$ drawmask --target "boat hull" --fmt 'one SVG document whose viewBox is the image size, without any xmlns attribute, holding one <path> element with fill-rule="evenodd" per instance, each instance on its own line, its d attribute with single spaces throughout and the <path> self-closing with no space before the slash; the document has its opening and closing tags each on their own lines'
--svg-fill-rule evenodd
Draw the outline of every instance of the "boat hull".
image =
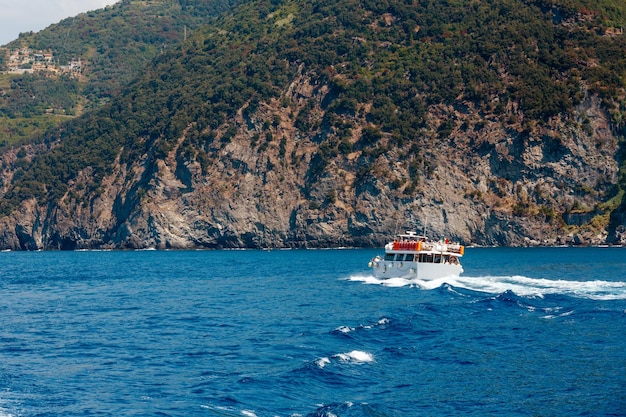
<svg viewBox="0 0 626 417">
<path fill-rule="evenodd" d="M 375 277 L 379 279 L 402 278 L 408 279 L 431 280 L 454 276 L 459 276 L 463 271 L 461 264 L 430 263 L 403 261 L 387 261 L 381 260 L 372 262 L 373 273 Z"/>
</svg>

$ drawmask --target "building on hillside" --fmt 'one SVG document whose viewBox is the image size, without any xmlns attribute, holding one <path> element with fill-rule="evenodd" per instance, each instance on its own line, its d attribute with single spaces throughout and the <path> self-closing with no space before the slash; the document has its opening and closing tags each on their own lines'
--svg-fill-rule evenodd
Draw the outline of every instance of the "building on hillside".
<svg viewBox="0 0 626 417">
<path fill-rule="evenodd" d="M 6 51 L 6 73 L 17 74 L 40 72 L 46 72 L 52 74 L 69 74 L 73 77 L 77 77 L 81 75 L 83 71 L 85 63 L 83 60 L 74 58 L 66 65 L 59 65 L 57 62 L 53 53 L 49 51 L 35 51 L 31 48 L 25 47 L 15 49 Z"/>
</svg>

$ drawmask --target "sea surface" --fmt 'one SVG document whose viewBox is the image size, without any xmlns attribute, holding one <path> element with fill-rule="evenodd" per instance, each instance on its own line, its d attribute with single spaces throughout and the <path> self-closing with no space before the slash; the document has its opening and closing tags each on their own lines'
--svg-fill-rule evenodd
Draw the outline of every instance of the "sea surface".
<svg viewBox="0 0 626 417">
<path fill-rule="evenodd" d="M 378 281 L 371 275 L 366 262 L 381 251 L 374 250 L 35 252 L 0 253 L 0 416 L 309 416 L 313 417 L 458 416 L 626 416 L 626 248 L 468 248 L 462 262 L 466 271 L 459 278 L 428 282 L 405 280 Z"/>
</svg>

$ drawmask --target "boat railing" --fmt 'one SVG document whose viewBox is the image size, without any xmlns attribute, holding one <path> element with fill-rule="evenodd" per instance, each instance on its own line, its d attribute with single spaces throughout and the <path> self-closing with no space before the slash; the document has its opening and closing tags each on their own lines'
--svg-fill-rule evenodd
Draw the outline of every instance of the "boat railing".
<svg viewBox="0 0 626 417">
<path fill-rule="evenodd" d="M 457 243 L 445 243 L 421 241 L 396 241 L 391 244 L 386 245 L 386 249 L 390 250 L 399 251 L 403 250 L 410 251 L 446 252 L 460 255 L 464 255 L 464 246 Z"/>
<path fill-rule="evenodd" d="M 392 249 L 395 250 L 421 251 L 421 246 L 423 242 L 419 241 L 395 241 L 394 240 Z"/>
</svg>

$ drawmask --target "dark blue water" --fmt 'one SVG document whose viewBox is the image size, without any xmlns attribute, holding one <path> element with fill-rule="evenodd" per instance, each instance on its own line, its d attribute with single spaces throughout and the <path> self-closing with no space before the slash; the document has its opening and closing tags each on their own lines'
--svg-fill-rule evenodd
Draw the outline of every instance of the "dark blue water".
<svg viewBox="0 0 626 417">
<path fill-rule="evenodd" d="M 464 261 L 465 272 L 461 278 L 432 283 L 396 280 L 383 283 L 374 279 L 365 265 L 378 251 L 362 250 L 288 251 L 72 252 L 0 253 L 0 416 L 350 416 L 626 416 L 626 248 L 548 248 L 544 249 L 468 249 Z"/>
</svg>

